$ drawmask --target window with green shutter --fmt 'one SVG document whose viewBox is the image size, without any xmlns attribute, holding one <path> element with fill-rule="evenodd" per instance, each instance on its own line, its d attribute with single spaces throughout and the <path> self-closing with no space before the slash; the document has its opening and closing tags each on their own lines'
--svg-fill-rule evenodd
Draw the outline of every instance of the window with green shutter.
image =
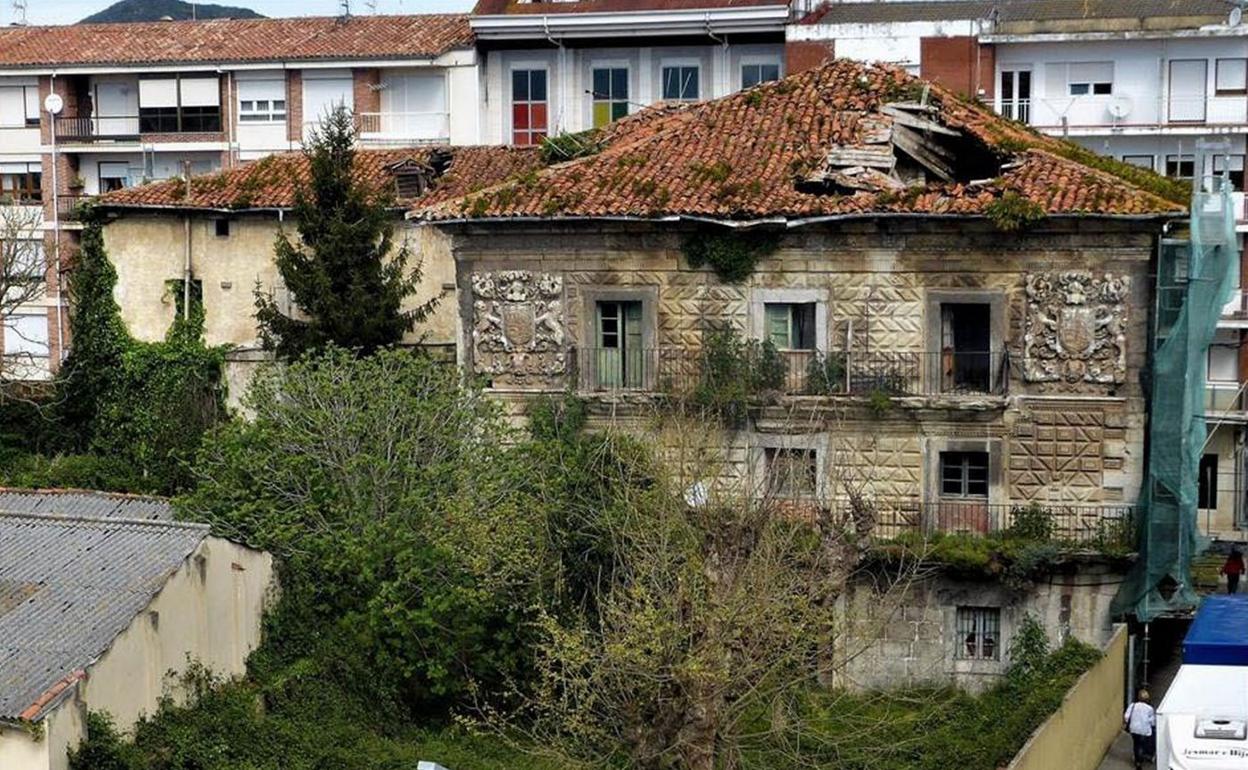
<svg viewBox="0 0 1248 770">
<path fill-rule="evenodd" d="M 816 346 L 816 303 L 764 303 L 764 337 L 780 350 L 814 350 Z"/>
<path fill-rule="evenodd" d="M 637 301 L 627 302 L 603 301 L 596 304 L 596 328 L 597 348 L 595 360 L 596 374 L 596 387 L 601 388 L 639 388 L 643 386 L 646 355 L 643 345 L 642 321 L 643 317 L 642 303 Z"/>
</svg>

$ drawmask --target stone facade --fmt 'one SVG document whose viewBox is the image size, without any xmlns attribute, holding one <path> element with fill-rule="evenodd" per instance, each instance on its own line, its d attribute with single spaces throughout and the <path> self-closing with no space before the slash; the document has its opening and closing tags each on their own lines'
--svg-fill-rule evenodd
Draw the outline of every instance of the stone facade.
<svg viewBox="0 0 1248 770">
<path fill-rule="evenodd" d="M 832 495 L 846 481 L 876 496 L 932 503 L 942 499 L 940 459 L 945 452 L 970 452 L 987 458 L 990 487 L 987 504 L 1004 508 L 1032 503 L 1121 506 L 1135 501 L 1142 476 L 1145 407 L 1139 379 L 1148 351 L 1147 327 L 1155 235 L 1147 228 L 1106 220 L 1052 220 L 1024 233 L 1005 235 L 983 220 L 891 220 L 835 223 L 790 230 L 775 251 L 742 284 L 725 284 L 709 269 L 691 269 L 680 246 L 694 231 L 619 224 L 578 229 L 575 225 L 451 228 L 457 269 L 461 359 L 503 395 L 578 387 L 598 405 L 604 419 L 623 420 L 682 363 L 696 357 L 709 331 L 730 327 L 749 337 L 763 337 L 763 305 L 774 302 L 808 303 L 815 306 L 813 340 L 820 351 L 849 351 L 849 356 L 897 356 L 923 370 L 946 366 L 941 349 L 948 332 L 944 308 L 973 305 L 983 314 L 978 333 L 992 348 L 992 386 L 973 393 L 945 390 L 928 371 L 908 376 L 912 389 L 874 410 L 853 396 L 784 396 L 722 439 L 740 465 L 724 475 L 738 479 L 752 472 L 751 449 L 765 444 L 764 435 L 823 434 L 819 463 L 832 469 L 838 483 L 818 486 Z M 633 382 L 605 391 L 586 380 L 601 333 L 594 315 L 603 303 L 631 303 L 645 370 Z M 543 283 L 549 291 L 508 301 L 506 321 L 493 294 L 517 275 L 525 286 Z M 501 332 L 509 323 L 522 330 L 520 345 L 507 350 Z M 566 363 L 558 359 L 555 329 L 565 341 Z M 538 318 L 548 333 L 540 342 L 530 332 Z"/>
<path fill-rule="evenodd" d="M 1109 562 L 1089 561 L 1073 563 L 1038 581 L 1013 589 L 998 581 L 972 579 L 943 574 L 897 585 L 876 576 L 855 581 L 841 601 L 839 615 L 853 620 L 838 636 L 841 685 L 857 689 L 886 689 L 924 685 L 952 684 L 975 692 L 984 688 L 1005 672 L 1010 664 L 1009 648 L 1022 621 L 1030 614 L 1046 629 L 1052 647 L 1071 637 L 1101 649 L 1112 636 L 1110 604 L 1124 576 L 1123 566 Z M 976 631 L 966 624 L 974 614 L 995 619 L 998 631 L 988 655 L 981 644 L 969 655 L 966 636 Z"/>
</svg>

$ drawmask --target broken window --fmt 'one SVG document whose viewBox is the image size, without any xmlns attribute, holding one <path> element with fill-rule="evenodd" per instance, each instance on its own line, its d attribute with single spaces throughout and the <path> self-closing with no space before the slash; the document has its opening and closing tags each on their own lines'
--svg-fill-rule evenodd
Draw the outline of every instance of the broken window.
<svg viewBox="0 0 1248 770">
<path fill-rule="evenodd" d="M 779 350 L 814 350 L 816 345 L 815 325 L 816 303 L 764 303 L 764 309 L 766 338 Z"/>
<path fill-rule="evenodd" d="M 941 329 L 940 370 L 942 391 L 957 391 L 988 392 L 991 388 L 991 306 L 986 303 L 943 303 L 941 307 Z"/>
<path fill-rule="evenodd" d="M 596 386 L 601 389 L 624 388 L 641 388 L 644 382 L 645 351 L 643 347 L 643 306 L 641 301 L 603 301 L 596 304 L 596 330 L 597 348 L 595 352 Z"/>
<path fill-rule="evenodd" d="M 765 448 L 764 453 L 765 468 L 768 493 L 775 497 L 787 499 L 816 496 L 818 471 L 816 449 L 780 448 Z"/>
<path fill-rule="evenodd" d="M 1000 609 L 989 607 L 958 607 L 956 611 L 956 633 L 958 657 L 971 660 L 1000 660 Z"/>
<path fill-rule="evenodd" d="M 987 499 L 989 490 L 988 478 L 989 474 L 989 460 L 987 452 L 971 452 L 949 451 L 940 453 L 940 492 L 942 497 Z"/>
</svg>

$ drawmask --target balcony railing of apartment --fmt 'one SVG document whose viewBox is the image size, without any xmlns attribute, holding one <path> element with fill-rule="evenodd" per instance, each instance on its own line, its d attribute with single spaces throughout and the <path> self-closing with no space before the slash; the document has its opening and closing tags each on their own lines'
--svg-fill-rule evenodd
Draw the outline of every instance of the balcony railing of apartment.
<svg viewBox="0 0 1248 770">
<path fill-rule="evenodd" d="M 1240 125 L 1248 123 L 1248 101 L 1242 96 L 1165 96 L 1135 99 L 1128 95 L 1099 95 L 1093 96 L 1001 100 L 997 111 L 1004 117 L 1045 129 L 1101 127 L 1161 126 Z"/>
<path fill-rule="evenodd" d="M 80 220 L 82 213 L 82 205 L 91 200 L 93 196 L 78 194 L 62 194 L 57 196 L 57 209 L 58 219 L 62 221 L 74 222 Z"/>
<path fill-rule="evenodd" d="M 811 396 L 868 396 L 879 393 L 888 396 L 979 396 L 1002 395 L 1007 392 L 1009 376 L 1009 353 L 998 351 L 877 352 L 793 350 L 765 352 L 758 349 L 747 355 L 748 360 L 729 362 L 707 359 L 700 350 L 585 348 L 576 351 L 578 385 L 584 390 L 603 392 L 632 391 L 687 394 L 702 386 L 743 379 L 748 391 Z"/>
<path fill-rule="evenodd" d="M 1097 549 L 1123 549 L 1132 547 L 1135 538 L 1134 525 L 1135 506 L 1126 504 L 1110 505 L 1079 503 L 1054 503 L 1040 502 L 997 504 L 967 499 L 945 499 L 934 501 L 921 501 L 913 499 L 878 499 L 870 501 L 876 516 L 875 538 L 890 541 L 903 536 L 941 534 L 986 535 L 996 533 Z"/>
<path fill-rule="evenodd" d="M 1222 318 L 1236 320 L 1248 320 L 1248 291 L 1238 289 L 1234 291 L 1231 300 L 1223 307 L 1222 314 Z"/>
<path fill-rule="evenodd" d="M 1248 397 L 1243 386 L 1239 383 L 1233 382 L 1207 382 L 1205 392 L 1205 415 L 1217 413 L 1240 412 L 1248 411 Z"/>
<path fill-rule="evenodd" d="M 421 142 L 449 142 L 449 112 L 413 112 L 411 113 L 355 113 L 356 130 L 360 141 L 364 143 Z"/>
<path fill-rule="evenodd" d="M 85 117 L 57 117 L 55 121 L 56 134 L 59 140 L 74 141 L 92 141 L 101 139 L 110 140 L 136 138 L 140 135 L 140 117 L 135 116 L 101 117 L 97 116 Z"/>
</svg>

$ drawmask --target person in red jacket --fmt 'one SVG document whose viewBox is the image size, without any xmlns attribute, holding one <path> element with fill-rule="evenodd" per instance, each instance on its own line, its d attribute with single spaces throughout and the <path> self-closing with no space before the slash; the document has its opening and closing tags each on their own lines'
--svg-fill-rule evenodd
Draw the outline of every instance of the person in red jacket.
<svg viewBox="0 0 1248 770">
<path fill-rule="evenodd" d="M 1227 560 L 1221 569 L 1221 573 L 1227 576 L 1227 594 L 1233 594 L 1237 593 L 1240 577 L 1246 570 L 1244 557 L 1241 551 L 1237 548 L 1232 548 Z"/>
</svg>

